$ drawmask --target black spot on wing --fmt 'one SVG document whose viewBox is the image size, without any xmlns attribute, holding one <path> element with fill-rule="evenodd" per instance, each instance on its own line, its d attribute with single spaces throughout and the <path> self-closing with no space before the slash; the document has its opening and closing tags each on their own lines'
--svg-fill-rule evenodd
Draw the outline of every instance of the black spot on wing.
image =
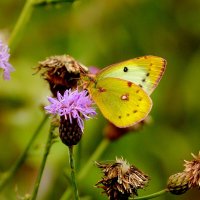
<svg viewBox="0 0 200 200">
<path fill-rule="evenodd" d="M 142 88 L 144 87 L 140 84 L 137 85 Z"/>
<path fill-rule="evenodd" d="M 128 67 L 124 67 L 123 71 L 126 72 L 128 72 Z"/>
</svg>

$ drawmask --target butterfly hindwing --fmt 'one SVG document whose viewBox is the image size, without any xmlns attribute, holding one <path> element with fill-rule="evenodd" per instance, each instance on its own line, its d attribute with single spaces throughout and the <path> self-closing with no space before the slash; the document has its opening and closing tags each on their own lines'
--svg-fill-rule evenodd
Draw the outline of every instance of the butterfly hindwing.
<svg viewBox="0 0 200 200">
<path fill-rule="evenodd" d="M 119 127 L 127 127 L 133 125 L 138 122 L 144 119 L 151 110 L 152 104 L 150 97 L 137 85 L 129 81 L 111 77 L 100 79 L 95 83 L 92 81 L 88 87 L 88 90 L 93 99 L 103 114 L 110 122 Z"/>
<path fill-rule="evenodd" d="M 105 68 L 98 73 L 100 74 L 97 74 L 97 80 L 103 79 L 107 77 L 111 77 L 118 78 L 125 80 L 130 81 L 141 87 L 148 95 L 150 95 L 158 84 L 165 70 L 166 65 L 166 61 L 163 58 L 155 56 L 142 56 L 144 57 L 140 57 L 128 60 L 120 63 L 114 64 Z"/>
</svg>

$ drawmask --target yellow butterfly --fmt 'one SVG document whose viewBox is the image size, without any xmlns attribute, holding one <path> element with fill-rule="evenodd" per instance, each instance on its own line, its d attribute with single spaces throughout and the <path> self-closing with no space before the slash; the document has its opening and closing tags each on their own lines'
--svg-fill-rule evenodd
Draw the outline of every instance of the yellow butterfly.
<svg viewBox="0 0 200 200">
<path fill-rule="evenodd" d="M 134 125 L 142 120 L 147 116 L 151 109 L 152 105 L 152 101 L 149 96 L 153 91 L 156 87 L 161 79 L 166 67 L 166 61 L 162 58 L 155 56 L 145 56 L 132 59 L 109 66 L 97 73 L 95 77 L 91 79 L 87 87 L 87 89 L 92 98 L 97 105 L 104 116 L 112 123 L 116 126 L 122 128 Z"/>
</svg>

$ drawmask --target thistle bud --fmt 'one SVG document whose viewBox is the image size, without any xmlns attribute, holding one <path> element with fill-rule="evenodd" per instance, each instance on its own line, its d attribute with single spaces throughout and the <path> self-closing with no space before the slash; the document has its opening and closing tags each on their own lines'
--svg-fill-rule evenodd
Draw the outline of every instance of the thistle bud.
<svg viewBox="0 0 200 200">
<path fill-rule="evenodd" d="M 182 173 L 178 173 L 170 176 L 168 180 L 167 187 L 169 191 L 173 194 L 178 195 L 180 195 L 184 193 L 189 190 L 188 178 L 184 172 L 180 172 Z"/>
<path fill-rule="evenodd" d="M 83 133 L 79 125 L 78 124 L 77 120 L 73 119 L 71 124 L 70 120 L 66 120 L 64 116 L 61 116 L 60 119 L 60 124 L 59 129 L 60 137 L 63 143 L 68 146 L 76 145 L 80 140 L 82 136 Z"/>
<path fill-rule="evenodd" d="M 184 193 L 188 190 L 196 187 L 199 189 L 200 189 L 200 151 L 199 154 L 197 156 L 193 154 L 192 155 L 194 159 L 190 161 L 185 161 L 184 167 L 186 168 L 181 172 L 173 175 L 169 177 L 167 185 L 167 187 L 172 194 L 174 194 L 179 195 Z"/>
</svg>

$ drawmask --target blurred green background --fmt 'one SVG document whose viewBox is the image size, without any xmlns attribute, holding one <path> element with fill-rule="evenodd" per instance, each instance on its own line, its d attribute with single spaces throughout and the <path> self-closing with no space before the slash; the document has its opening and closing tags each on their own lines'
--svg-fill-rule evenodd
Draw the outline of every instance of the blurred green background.
<svg viewBox="0 0 200 200">
<path fill-rule="evenodd" d="M 200 0 L 162 0 L 158 1 L 152 0 L 81 0 L 72 4 L 66 3 L 61 5 L 40 7 L 35 8 L 32 16 L 20 41 L 11 56 L 11 62 L 17 71 L 11 74 L 11 81 L 0 80 L 0 171 L 4 171 L 14 164 L 25 148 L 31 136 L 43 117 L 42 105 L 47 103 L 46 96 L 50 95 L 47 84 L 38 74 L 34 75 L 33 67 L 37 66 L 38 62 L 52 55 L 69 54 L 87 66 L 93 66 L 104 67 L 113 63 L 144 55 L 156 55 L 164 58 L 168 61 L 166 73 L 152 96 L 154 105 L 151 114 L 154 123 L 145 127 L 137 133 L 130 133 L 110 145 L 98 161 L 114 160 L 116 156 L 123 157 L 149 175 L 151 179 L 148 187 L 144 191 L 139 191 L 139 195 L 146 195 L 165 188 L 167 179 L 170 175 L 183 170 L 183 160 L 192 160 L 191 153 L 197 154 L 200 149 L 199 135 L 200 123 L 200 15 Z M 17 199 L 32 191 L 34 183 L 42 156 L 48 132 L 49 121 L 43 129 L 31 150 L 28 158 L 14 178 L 0 194 L 0 200 Z M 64 175 L 64 170 L 68 164 L 68 150 L 60 141 L 53 145 L 47 161 L 39 193 L 38 200 L 55 200 L 59 199 L 68 185 L 67 181 Z M 103 128 L 107 123 L 99 113 L 97 119 L 87 121 L 82 143 L 81 167 L 84 165 L 103 137 Z M 12 30 L 19 16 L 25 2 L 24 0 L 0 0 L 0 37 L 6 39 Z M 106 195 L 101 195 L 101 190 L 94 188 L 95 183 L 101 178 L 100 170 L 94 166 L 84 181 L 79 184 L 81 197 L 85 196 L 89 199 L 107 199 Z M 156 198 L 160 200 L 200 200 L 200 191 L 194 189 L 181 196 L 174 196 L 169 194 Z"/>
</svg>

